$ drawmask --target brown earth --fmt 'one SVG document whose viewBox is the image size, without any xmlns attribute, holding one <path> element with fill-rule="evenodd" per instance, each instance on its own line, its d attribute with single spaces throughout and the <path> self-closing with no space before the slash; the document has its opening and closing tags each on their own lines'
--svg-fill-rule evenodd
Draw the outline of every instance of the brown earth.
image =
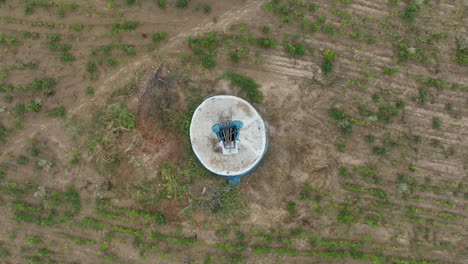
<svg viewBox="0 0 468 264">
<path fill-rule="evenodd" d="M 194 1 L 186 11 L 169 6 L 164 10 L 159 9 L 154 1 L 139 1 L 130 7 L 117 0 L 115 8 L 110 8 L 106 1 L 76 1 L 78 9 L 66 10 L 65 19 L 56 15 L 58 8 L 35 7 L 32 15 L 24 15 L 25 2 L 7 0 L 0 8 L 0 27 L 3 34 L 18 36 L 19 44 L 11 46 L 0 44 L 3 66 L 34 61 L 39 63 L 38 69 L 2 69 L 4 84 L 26 84 L 37 78 L 53 77 L 58 79 L 55 95 L 49 97 L 20 90 L 13 90 L 13 102 L 0 102 L 7 110 L 0 114 L 0 122 L 10 130 L 5 144 L 0 145 L 0 163 L 8 165 L 5 179 L 1 179 L 0 208 L 0 252 L 4 247 L 12 256 L 0 259 L 2 263 L 26 263 L 25 256 L 37 255 L 24 239 L 28 236 L 41 236 L 58 263 L 203 263 L 209 259 L 214 263 L 235 263 L 234 256 L 241 255 L 244 263 L 342 263 L 379 262 L 374 256 L 386 255 L 384 262 L 396 263 L 395 259 L 432 261 L 442 263 L 463 263 L 467 256 L 466 209 L 468 169 L 468 124 L 467 67 L 456 63 L 455 38 L 467 37 L 466 3 L 462 1 L 430 1 L 410 27 L 404 24 L 396 12 L 404 9 L 406 2 L 401 0 L 395 7 L 385 0 L 367 1 L 315 1 L 318 8 L 310 19 L 324 16 L 329 24 L 341 29 L 341 35 L 301 30 L 297 23 L 282 23 L 279 17 L 263 7 L 264 1 L 202 1 L 213 9 L 209 15 L 193 11 Z M 248 212 L 241 218 L 220 216 L 198 207 L 211 199 L 210 194 L 221 181 L 210 175 L 197 175 L 186 196 L 178 200 L 156 197 L 163 187 L 160 170 L 168 161 L 182 166 L 186 156 L 187 139 L 167 125 L 168 109 L 179 114 L 188 106 L 186 99 L 189 86 L 198 86 L 205 94 L 238 93 L 225 82 L 217 79 L 224 71 L 234 71 L 252 77 L 260 86 L 265 98 L 257 108 L 269 125 L 269 150 L 260 167 L 252 174 L 243 178 L 239 189 Z M 97 171 L 85 147 L 87 141 L 85 129 L 94 112 L 107 106 L 116 97 L 127 104 L 137 116 L 137 128 L 122 136 L 120 143 L 124 148 L 123 159 L 113 177 Z M 81 211 L 70 220 L 53 227 L 14 221 L 15 210 L 11 205 L 16 198 L 7 192 L 7 181 L 24 185 L 26 181 L 49 188 L 62 190 L 73 185 L 81 195 Z M 261 38 L 260 28 L 266 24 L 272 29 L 269 36 L 281 43 L 275 50 L 250 47 L 250 57 L 235 65 L 226 55 L 230 51 L 221 47 L 214 70 L 205 70 L 196 63 L 179 62 L 180 54 L 191 54 L 186 38 L 214 31 L 226 34 L 250 34 Z M 92 50 L 107 44 L 132 44 L 137 51 L 135 56 L 113 49 L 111 57 L 117 60 L 117 66 L 98 65 L 98 80 L 90 80 L 85 64 L 93 59 Z M 392 122 L 366 121 L 361 113 L 363 108 L 376 113 L 383 103 L 403 100 L 405 105 Z M 397 64 L 395 42 L 409 42 L 428 53 L 428 61 Z M 62 42 L 72 44 L 71 52 L 77 59 L 72 63 L 59 62 L 60 53 L 47 50 L 46 34 L 62 33 Z M 327 113 L 335 105 L 356 120 L 351 135 L 343 136 L 337 122 Z M 305 56 L 292 57 L 280 46 L 285 34 L 296 34 L 305 47 Z M 360 250 L 375 258 L 331 257 L 325 253 L 342 249 L 348 252 L 345 243 L 350 241 L 364 244 Z M 18 118 L 12 110 L 17 102 L 25 103 L 41 97 L 43 108 L 40 113 L 28 113 Z M 141 231 L 146 245 L 155 244 L 156 249 L 143 249 L 124 231 L 116 232 L 113 239 L 107 240 L 106 235 L 119 227 Z M 338 54 L 331 77 L 322 72 L 322 52 L 333 49 Z M 18 155 L 27 155 L 31 137 L 37 139 L 41 153 L 24 166 L 17 163 Z M 404 199 L 397 173 L 411 176 L 418 186 Z M 228 249 L 220 243 L 239 243 L 234 230 L 245 233 L 250 239 L 246 251 Z M 139 22 L 136 30 L 109 35 L 111 25 L 125 20 Z M 160 225 L 130 210 L 146 210 L 164 213 L 168 224 Z M 149 230 L 176 237 L 195 238 L 197 242 L 192 244 L 162 238 L 150 240 Z M 55 106 L 65 106 L 68 115 L 64 119 L 47 117 L 43 112 Z M 101 231 L 79 225 L 84 217 L 92 217 L 106 223 Z M 453 86 L 437 89 L 418 80 L 420 76 L 440 79 Z M 109 202 L 113 216 L 97 213 L 96 198 Z M 345 205 L 358 221 L 342 224 L 337 221 Z M 40 159 L 54 161 L 55 165 L 48 171 L 36 168 L 33 163 Z M 313 237 L 336 241 L 340 246 L 329 246 L 324 242 L 311 251 Z M 148 93 L 148 86 L 162 65 L 164 69 L 163 80 L 151 85 L 157 88 Z M 363 32 L 376 39 L 375 43 L 349 36 L 350 31 Z M 420 88 L 429 88 L 428 103 L 422 104 L 416 101 Z M 155 32 L 167 32 L 168 39 L 154 45 L 150 36 Z M 95 244 L 83 246 L 71 241 L 70 236 L 91 239 Z M 356 185 L 367 190 L 379 189 L 387 194 L 383 200 L 370 191 L 356 191 Z M 137 87 L 128 94 L 114 96 L 129 82 Z M 384 146 L 392 152 L 386 156 L 375 155 L 374 146 Z M 38 41 L 20 37 L 22 31 L 40 33 Z M 254 245 L 297 251 L 263 252 Z M 307 232 L 307 237 L 282 234 L 299 228 Z M 71 164 L 73 150 L 81 148 L 78 165 Z M 300 200 L 299 196 L 308 185 L 313 197 Z M 382 74 L 384 67 L 399 68 L 394 76 Z M 290 200 L 297 204 L 297 212 L 293 215 L 287 210 Z M 442 120 L 441 129 L 433 129 L 433 116 Z M 79 32 L 69 28 L 74 24 L 82 24 L 86 27 Z M 434 33 L 446 34 L 445 38 L 430 40 Z M 85 95 L 86 87 L 94 87 L 94 96 Z M 342 168 L 347 168 L 352 176 L 342 177 Z M 367 135 L 375 136 L 375 143 L 368 143 Z M 387 200 L 390 207 L 374 205 Z M 345 145 L 346 151 L 339 151 L 339 144 Z M 419 144 L 414 139 L 415 135 L 422 137 Z M 267 244 L 268 234 L 275 238 Z M 109 243 L 109 249 L 103 249 L 103 243 Z M 144 101 L 154 97 L 162 100 Z M 407 212 L 413 209 L 417 217 Z M 232 230 L 223 236 L 224 229 Z M 245 30 L 238 26 L 245 22 Z"/>
</svg>

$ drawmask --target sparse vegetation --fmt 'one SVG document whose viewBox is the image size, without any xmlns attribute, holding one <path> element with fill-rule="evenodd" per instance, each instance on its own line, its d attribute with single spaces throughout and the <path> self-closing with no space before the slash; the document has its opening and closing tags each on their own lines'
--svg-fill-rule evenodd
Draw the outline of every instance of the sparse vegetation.
<svg viewBox="0 0 468 264">
<path fill-rule="evenodd" d="M 333 68 L 333 63 L 336 59 L 336 53 L 332 50 L 326 50 L 323 54 L 324 59 L 322 63 L 322 71 L 326 74 L 328 74 L 332 72 Z"/>
<path fill-rule="evenodd" d="M 158 42 L 163 40 L 166 39 L 167 35 L 165 32 L 157 32 L 152 35 L 152 39 L 154 42 Z"/>
<path fill-rule="evenodd" d="M 422 7 L 424 0 L 411 0 L 406 6 L 403 11 L 401 15 L 402 19 L 406 22 L 413 22 L 420 11 Z"/>
<path fill-rule="evenodd" d="M 348 135 L 352 133 L 352 129 L 353 119 L 345 114 L 343 111 L 338 108 L 334 107 L 331 107 L 328 112 L 331 117 L 336 120 L 337 120 L 338 124 L 341 129 L 341 130 L 344 135 Z"/>
<path fill-rule="evenodd" d="M 0 69 L 0 199 L 5 213 L 1 214 L 0 263 L 126 263 L 131 262 L 194 263 L 253 263 L 259 261 L 289 263 L 352 263 L 357 262 L 406 264 L 463 263 L 465 219 L 463 211 L 468 195 L 465 179 L 464 118 L 466 114 L 466 93 L 467 37 L 462 29 L 463 13 L 459 4 L 417 0 L 362 1 L 342 0 L 325 1 L 281 0 L 257 1 L 123 0 L 89 1 L 1 0 L 0 41 L 2 63 Z M 226 178 L 212 176 L 197 160 L 190 146 L 190 123 L 195 109 L 208 95 L 236 94 L 252 103 L 268 124 L 269 149 L 257 169 L 242 179 L 239 186 L 226 184 Z M 245 129 L 256 130 L 256 124 L 244 121 L 240 135 L 239 154 L 223 157 L 236 160 L 247 150 Z M 149 97 L 148 109 L 142 106 Z"/>
<path fill-rule="evenodd" d="M 188 0 L 176 0 L 176 7 L 179 8 L 183 9 L 188 7 Z"/>
<path fill-rule="evenodd" d="M 231 86 L 233 86 L 239 88 L 242 93 L 244 93 L 251 102 L 258 104 L 262 103 L 263 99 L 263 95 L 261 91 L 259 89 L 260 87 L 252 78 L 235 73 L 229 72 L 227 72 L 222 76 L 229 79 L 230 81 Z"/>
</svg>

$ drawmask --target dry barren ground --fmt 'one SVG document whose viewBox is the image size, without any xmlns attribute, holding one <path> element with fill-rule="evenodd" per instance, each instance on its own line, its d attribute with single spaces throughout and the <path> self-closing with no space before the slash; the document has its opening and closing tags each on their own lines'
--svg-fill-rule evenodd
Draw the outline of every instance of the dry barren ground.
<svg viewBox="0 0 468 264">
<path fill-rule="evenodd" d="M 467 239 L 468 157 L 468 7 L 466 1 L 418 0 L 274 0 L 270 1 L 96 0 L 63 1 L 35 0 L 0 0 L 0 243 L 0 263 L 465 263 L 468 258 Z M 226 93 L 240 96 L 252 101 L 269 125 L 269 150 L 260 167 L 237 186 L 227 186 L 224 180 L 208 174 L 194 159 L 186 135 L 193 109 L 206 96 Z"/>
</svg>

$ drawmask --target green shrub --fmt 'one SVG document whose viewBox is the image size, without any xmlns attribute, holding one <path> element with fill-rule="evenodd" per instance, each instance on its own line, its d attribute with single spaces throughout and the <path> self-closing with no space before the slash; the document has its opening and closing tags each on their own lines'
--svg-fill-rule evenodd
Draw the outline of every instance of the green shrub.
<svg viewBox="0 0 468 264">
<path fill-rule="evenodd" d="M 0 33 L 0 44 L 13 45 L 17 44 L 18 42 L 16 37 L 10 36 L 6 36 L 2 33 Z"/>
<path fill-rule="evenodd" d="M 92 74 L 96 71 L 97 67 L 96 68 L 96 63 L 92 61 L 88 61 L 90 62 L 87 62 L 85 67 L 87 72 L 91 74 Z"/>
<path fill-rule="evenodd" d="M 29 102 L 26 106 L 26 110 L 28 111 L 39 112 L 42 106 L 40 103 L 33 100 Z"/>
<path fill-rule="evenodd" d="M 374 146 L 373 151 L 375 154 L 382 155 L 387 155 L 391 152 L 385 148 L 386 147 Z"/>
<path fill-rule="evenodd" d="M 25 8 L 25 14 L 28 15 L 32 14 L 34 11 L 34 7 L 31 5 L 27 5 Z"/>
<path fill-rule="evenodd" d="M 440 90 L 445 88 L 450 85 L 449 84 L 449 83 L 441 79 L 425 77 L 421 77 L 417 79 L 419 80 L 426 84 L 426 85 L 434 87 Z"/>
<path fill-rule="evenodd" d="M 78 23 L 74 24 L 73 24 L 69 27 L 72 29 L 76 31 L 81 31 L 83 29 L 83 25 Z"/>
<path fill-rule="evenodd" d="M 232 62 L 238 63 L 240 60 L 240 56 L 238 52 L 236 51 L 232 51 L 230 52 L 229 52 L 228 56 Z"/>
<path fill-rule="evenodd" d="M 347 205 L 345 205 L 339 210 L 338 217 L 338 223 L 342 224 L 346 224 L 355 222 L 356 220 L 356 219 L 349 210 Z"/>
<path fill-rule="evenodd" d="M 216 66 L 216 62 L 213 57 L 212 55 L 207 55 L 203 56 L 201 63 L 202 66 L 208 69 L 212 69 Z"/>
<path fill-rule="evenodd" d="M 158 42 L 162 40 L 166 39 L 167 35 L 167 33 L 165 32 L 157 32 L 152 35 L 152 39 L 154 42 Z"/>
<path fill-rule="evenodd" d="M 338 121 L 338 124 L 342 131 L 343 135 L 348 135 L 352 133 L 352 127 L 353 119 L 348 116 L 341 110 L 335 107 L 331 107 L 328 112 L 331 117 Z"/>
<path fill-rule="evenodd" d="M 58 8 L 57 14 L 60 18 L 64 18 L 66 15 L 64 9 L 60 8 L 59 10 Z"/>
<path fill-rule="evenodd" d="M 332 72 L 333 68 L 333 63 L 336 59 L 337 55 L 336 54 L 333 50 L 329 49 L 323 53 L 323 55 L 324 59 L 322 63 L 322 69 L 325 74 L 328 74 Z"/>
<path fill-rule="evenodd" d="M 188 0 L 176 0 L 176 7 L 179 8 L 184 9 L 182 8 L 187 8 L 188 6 Z"/>
<path fill-rule="evenodd" d="M 323 53 L 323 55 L 325 60 L 327 60 L 332 61 L 332 62 L 336 60 L 336 56 L 337 56 L 335 52 L 333 50 L 329 49 L 327 50 Z"/>
<path fill-rule="evenodd" d="M 160 9 L 165 9 L 166 5 L 166 0 L 157 0 L 157 4 Z"/>
<path fill-rule="evenodd" d="M 107 65 L 112 66 L 113 66 L 117 65 L 117 61 L 115 59 L 111 58 L 107 58 L 106 61 Z"/>
<path fill-rule="evenodd" d="M 211 12 L 212 9 L 210 5 L 206 4 L 203 6 L 203 12 L 206 14 L 212 13 Z"/>
<path fill-rule="evenodd" d="M 252 78 L 235 73 L 229 72 L 227 72 L 222 76 L 229 79 L 230 81 L 230 85 L 233 86 L 240 88 L 240 89 L 247 97 L 250 101 L 256 104 L 262 103 L 263 99 L 263 93 L 259 90 L 260 86 L 260 85 L 255 82 Z"/>
<path fill-rule="evenodd" d="M 383 73 L 386 75 L 392 76 L 395 75 L 398 71 L 398 69 L 396 68 L 388 67 L 384 67 L 383 69 Z"/>
<path fill-rule="evenodd" d="M 132 5 L 136 3 L 136 0 L 125 0 L 125 3 L 128 5 Z"/>
<path fill-rule="evenodd" d="M 293 43 L 295 44 L 289 43 L 287 43 L 283 45 L 283 46 L 287 52 L 291 55 L 295 56 L 297 55 L 301 56 L 305 54 L 305 49 L 303 45 L 299 43 Z"/>
<path fill-rule="evenodd" d="M 420 11 L 422 2 L 424 2 L 421 0 L 411 0 L 411 2 L 407 4 L 401 15 L 401 17 L 404 21 L 409 22 L 413 22 L 415 18 Z"/>
<path fill-rule="evenodd" d="M 132 31 L 136 29 L 138 25 L 138 23 L 134 21 L 123 21 L 119 24 L 112 24 L 112 28 L 111 26 L 112 31 Z"/>
<path fill-rule="evenodd" d="M 66 62 L 70 63 L 75 61 L 76 59 L 73 55 L 67 52 L 63 52 L 65 53 L 62 53 L 60 59 L 62 62 Z"/>
<path fill-rule="evenodd" d="M 417 60 L 415 61 L 423 62 L 427 61 L 427 57 L 423 52 L 421 49 L 411 46 L 403 42 L 399 42 L 401 43 L 396 43 L 394 46 L 396 50 L 396 54 L 397 62 L 402 63 L 402 62 L 406 62 L 411 59 L 412 60 Z"/>
<path fill-rule="evenodd" d="M 26 88 L 31 90 L 34 92 L 45 90 L 46 94 L 53 94 L 52 89 L 53 88 L 57 85 L 57 80 L 53 78 L 46 78 L 42 79 L 34 79 L 34 81 L 33 82 L 26 85 Z"/>
<path fill-rule="evenodd" d="M 401 109 L 405 107 L 405 105 L 404 101 L 400 100 L 397 100 L 395 103 L 395 107 L 399 109 Z"/>
<path fill-rule="evenodd" d="M 269 34 L 270 32 L 270 28 L 267 26 L 263 26 L 261 29 L 262 33 L 265 34 Z"/>
<path fill-rule="evenodd" d="M 384 122 L 388 124 L 393 122 L 393 118 L 398 114 L 398 109 L 391 106 L 392 105 L 387 105 L 385 106 L 379 106 L 378 110 L 377 115 L 378 120 Z"/>
<path fill-rule="evenodd" d="M 432 120 L 432 127 L 435 129 L 440 129 L 441 127 L 441 119 L 438 117 L 433 117 Z"/>
<path fill-rule="evenodd" d="M 326 74 L 328 74 L 332 72 L 333 68 L 333 63 L 330 61 L 325 59 L 322 63 L 322 67 L 321 67 L 323 72 Z"/>
<path fill-rule="evenodd" d="M 456 54 L 456 60 L 458 64 L 463 65 L 468 65 L 468 38 L 466 37 L 463 39 L 457 39 Z"/>
<path fill-rule="evenodd" d="M 95 95 L 94 94 L 94 89 L 91 87 L 87 87 L 86 90 L 86 95 L 91 96 Z"/>
<path fill-rule="evenodd" d="M 0 144 L 4 143 L 5 141 L 6 136 L 7 138 L 8 131 L 5 126 L 4 127 L 1 123 L 0 125 Z"/>
<path fill-rule="evenodd" d="M 51 109 L 45 112 L 48 117 L 64 117 L 66 113 L 65 108 L 63 106 L 59 106 Z"/>
<path fill-rule="evenodd" d="M 293 201 L 289 201 L 287 204 L 287 210 L 291 216 L 293 216 L 297 214 L 297 204 Z"/>
<path fill-rule="evenodd" d="M 26 113 L 26 109 L 25 105 L 21 103 L 17 103 L 14 107 L 13 110 L 15 113 L 15 114 L 20 116 L 25 114 Z"/>
<path fill-rule="evenodd" d="M 29 161 L 27 157 L 23 155 L 21 155 L 17 157 L 16 162 L 21 165 L 24 165 L 28 163 Z"/>
<path fill-rule="evenodd" d="M 424 87 L 418 89 L 419 93 L 419 97 L 417 98 L 416 99 L 417 102 L 423 104 L 425 104 L 428 100 L 428 89 Z"/>
<path fill-rule="evenodd" d="M 115 104 L 110 107 L 107 111 L 106 115 L 107 119 L 111 120 L 115 122 L 120 126 L 127 129 L 132 129 L 136 127 L 136 118 L 135 116 L 126 105 L 120 104 Z"/>
<path fill-rule="evenodd" d="M 376 142 L 375 141 L 375 136 L 371 135 L 368 135 L 366 136 L 367 142 L 372 143 Z"/>
<path fill-rule="evenodd" d="M 277 46 L 277 42 L 271 39 L 265 38 L 258 38 L 257 41 L 258 45 L 263 48 L 275 48 Z"/>
<path fill-rule="evenodd" d="M 162 213 L 156 213 L 155 218 L 156 223 L 160 225 L 162 225 L 166 224 L 166 218 L 164 214 Z"/>
</svg>

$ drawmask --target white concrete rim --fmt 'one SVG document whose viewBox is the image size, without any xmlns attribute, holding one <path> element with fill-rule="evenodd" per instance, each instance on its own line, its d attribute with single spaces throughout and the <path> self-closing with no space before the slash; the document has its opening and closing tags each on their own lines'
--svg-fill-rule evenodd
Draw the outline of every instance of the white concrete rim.
<svg viewBox="0 0 468 264">
<path fill-rule="evenodd" d="M 190 130 L 190 140 L 192 145 L 192 149 L 200 163 L 208 170 L 216 175 L 230 177 L 243 176 L 253 171 L 261 161 L 267 149 L 267 140 L 266 133 L 267 129 L 266 124 L 261 116 L 255 108 L 247 101 L 239 97 L 230 95 L 214 95 L 216 96 L 207 97 L 195 110 L 193 115 L 191 119 Z M 193 136 L 194 128 L 194 124 L 198 121 L 194 119 L 197 118 L 197 112 L 202 109 L 205 104 L 210 102 L 213 98 L 224 99 L 230 99 L 235 101 L 240 102 L 248 106 L 250 110 L 255 114 L 256 120 L 260 121 L 264 135 L 261 142 L 262 147 L 261 152 L 251 164 L 240 170 L 231 171 L 229 170 L 221 170 L 217 169 L 212 166 L 207 162 L 202 159 L 200 153 L 198 153 L 197 147 L 194 147 L 195 142 Z M 240 137 L 242 137 L 242 133 L 241 131 Z"/>
</svg>

